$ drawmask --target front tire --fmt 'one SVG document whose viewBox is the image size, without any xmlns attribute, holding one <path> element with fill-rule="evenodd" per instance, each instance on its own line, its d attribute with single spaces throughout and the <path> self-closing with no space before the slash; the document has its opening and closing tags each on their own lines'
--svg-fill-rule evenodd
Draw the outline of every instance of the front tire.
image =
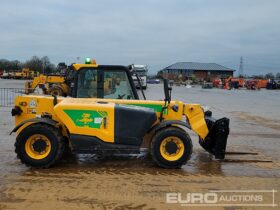
<svg viewBox="0 0 280 210">
<path fill-rule="evenodd" d="M 190 159 L 192 152 L 193 147 L 192 142 L 188 134 L 183 130 L 179 128 L 173 127 L 169 127 L 171 128 L 166 128 L 162 130 L 155 134 L 152 140 L 151 145 L 151 154 L 152 158 L 157 165 L 164 168 L 179 168 L 183 165 Z"/>
<path fill-rule="evenodd" d="M 20 132 L 16 139 L 15 147 L 15 151 L 18 157 L 24 165 L 30 166 L 36 168 L 48 168 L 55 164 L 57 160 L 61 158 L 63 151 L 64 146 L 63 145 L 63 138 L 58 129 L 48 125 L 40 124 L 32 124 L 24 129 Z"/>
</svg>

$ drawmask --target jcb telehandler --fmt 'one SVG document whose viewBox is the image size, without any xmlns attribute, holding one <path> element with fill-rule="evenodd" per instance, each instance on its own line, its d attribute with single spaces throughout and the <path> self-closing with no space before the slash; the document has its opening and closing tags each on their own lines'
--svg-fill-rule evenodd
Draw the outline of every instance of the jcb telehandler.
<svg viewBox="0 0 280 210">
<path fill-rule="evenodd" d="M 153 160 L 158 166 L 166 168 L 180 168 L 190 157 L 192 153 L 192 143 L 190 137 L 183 127 L 193 130 L 199 137 L 199 142 L 202 147 L 218 159 L 224 159 L 229 129 L 229 119 L 225 118 L 217 120 L 213 119 L 210 111 L 205 112 L 199 104 L 185 104 L 180 101 L 171 101 L 171 89 L 168 85 L 168 81 L 164 79 L 164 89 L 165 97 L 164 101 L 139 100 L 129 69 L 123 66 L 114 66 L 91 64 L 73 64 L 76 69 L 75 81 L 72 88 L 73 94 L 76 98 L 68 98 L 53 96 L 36 96 L 32 95 L 18 96 L 15 100 L 15 106 L 12 110 L 12 114 L 15 118 L 16 127 L 11 131 L 16 133 L 15 152 L 22 163 L 35 168 L 47 168 L 53 165 L 61 158 L 65 148 L 69 147 L 74 153 L 94 153 L 106 155 L 113 153 L 139 153 L 141 148 L 149 148 Z M 109 91 L 105 91 L 105 81 L 113 78 L 116 82 Z"/>
</svg>

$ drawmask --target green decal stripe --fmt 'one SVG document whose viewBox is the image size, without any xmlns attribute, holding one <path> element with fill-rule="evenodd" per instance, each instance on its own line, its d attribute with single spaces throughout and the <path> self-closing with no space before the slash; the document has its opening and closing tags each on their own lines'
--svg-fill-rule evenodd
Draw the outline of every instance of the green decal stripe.
<svg viewBox="0 0 280 210">
<path fill-rule="evenodd" d="M 99 111 L 98 113 L 103 117 L 106 117 L 107 116 L 107 112 L 103 111 Z"/>
<path fill-rule="evenodd" d="M 161 112 L 162 110 L 162 105 L 152 104 L 141 104 L 135 103 L 137 104 L 127 104 L 125 105 L 130 105 L 142 107 L 149 108 L 153 109 L 155 112 Z M 165 109 L 164 114 L 167 114 L 167 109 Z"/>
<path fill-rule="evenodd" d="M 103 118 L 103 116 L 107 116 L 107 112 L 101 112 L 102 114 L 99 113 L 99 112 L 91 110 L 64 110 L 64 111 L 72 120 L 75 125 L 79 127 L 99 128 L 101 127 L 102 122 L 95 123 L 95 118 Z"/>
</svg>

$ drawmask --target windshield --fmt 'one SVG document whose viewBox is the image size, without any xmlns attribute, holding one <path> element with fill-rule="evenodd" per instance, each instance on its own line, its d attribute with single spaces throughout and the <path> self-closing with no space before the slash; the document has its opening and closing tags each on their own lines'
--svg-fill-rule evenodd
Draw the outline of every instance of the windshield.
<svg viewBox="0 0 280 210">
<path fill-rule="evenodd" d="M 108 70 L 104 71 L 104 98 L 119 99 L 135 99 L 133 92 L 126 74 L 126 72 L 121 70 L 119 71 L 114 70 L 114 71 L 113 71 Z"/>
<path fill-rule="evenodd" d="M 135 69 L 135 71 L 138 75 L 139 76 L 146 76 L 147 72 L 145 69 Z"/>
</svg>

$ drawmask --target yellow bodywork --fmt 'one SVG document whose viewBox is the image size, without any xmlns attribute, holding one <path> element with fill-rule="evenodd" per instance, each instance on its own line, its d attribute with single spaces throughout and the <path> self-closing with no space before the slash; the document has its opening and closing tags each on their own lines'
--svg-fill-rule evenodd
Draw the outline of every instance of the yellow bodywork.
<svg viewBox="0 0 280 210">
<path fill-rule="evenodd" d="M 14 72 L 13 77 L 17 79 L 32 79 L 37 76 L 37 72 L 29 69 L 30 68 L 24 68 L 19 72 Z"/>
<path fill-rule="evenodd" d="M 82 68 L 86 67 L 87 68 L 97 68 L 98 66 L 98 64 L 74 64 L 72 65 L 74 70 L 78 71 Z"/>
<path fill-rule="evenodd" d="M 200 105 L 196 104 L 186 104 L 184 107 L 184 115 L 186 115 L 192 129 L 193 130 L 203 139 L 207 136 L 208 132 L 208 130 L 204 117 L 204 113 Z"/>
<path fill-rule="evenodd" d="M 76 99 L 64 99 L 59 104 L 55 106 L 54 111 L 60 122 L 62 122 L 67 128 L 70 133 L 73 134 L 87 135 L 92 136 L 92 134 L 102 140 L 106 142 L 114 142 L 114 103 L 110 103 L 104 104 L 96 103 L 96 101 L 85 99 L 88 101 L 81 101 L 80 102 L 78 98 L 78 103 L 75 102 Z M 100 128 L 92 128 L 88 125 L 97 119 L 92 116 L 91 111 L 93 110 L 99 112 L 107 112 L 106 118 L 107 116 L 108 121 L 105 128 L 102 118 Z M 80 111 L 81 113 L 76 119 L 72 119 L 64 110 Z M 81 126 L 77 126 L 77 123 L 80 123 Z"/>
<path fill-rule="evenodd" d="M 144 107 L 152 109 L 156 112 L 158 118 L 154 125 L 160 123 L 159 119 L 161 110 L 164 105 L 164 101 L 136 100 L 102 99 L 92 98 L 89 99 L 57 97 L 58 104 L 53 105 L 54 97 L 28 95 L 30 96 L 20 96 L 16 98 L 15 105 L 21 107 L 22 113 L 15 117 L 16 125 L 31 118 L 41 117 L 43 115 L 47 114 L 51 116 L 53 120 L 58 122 L 57 126 L 61 126 L 62 128 L 63 135 L 68 136 L 69 134 L 78 134 L 82 135 L 95 136 L 105 142 L 114 142 L 114 116 L 115 118 L 114 108 L 116 104 L 128 106 L 135 106 Z M 180 101 L 171 101 L 167 109 L 165 110 L 163 115 L 164 121 L 177 120 L 181 121 L 187 119 L 193 131 L 197 133 L 203 140 L 209 132 L 204 118 L 204 113 L 199 104 L 185 104 Z M 27 126 L 32 123 L 27 123 L 18 130 L 18 133 Z M 177 112 L 172 109 L 172 108 L 175 104 L 178 108 Z"/>
</svg>

